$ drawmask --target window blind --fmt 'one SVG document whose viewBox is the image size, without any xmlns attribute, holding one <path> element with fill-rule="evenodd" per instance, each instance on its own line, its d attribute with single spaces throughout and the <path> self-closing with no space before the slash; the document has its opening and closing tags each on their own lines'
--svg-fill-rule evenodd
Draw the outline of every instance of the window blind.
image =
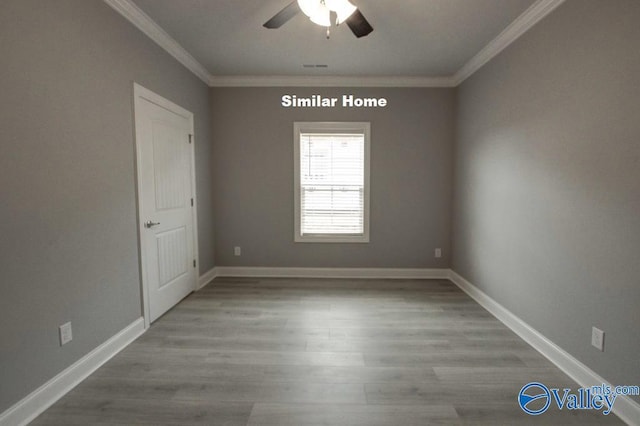
<svg viewBox="0 0 640 426">
<path fill-rule="evenodd" d="M 364 184 L 365 162 L 365 139 L 364 134 L 312 133 L 300 133 L 300 173 L 301 235 L 346 235 L 364 235 Z"/>
</svg>

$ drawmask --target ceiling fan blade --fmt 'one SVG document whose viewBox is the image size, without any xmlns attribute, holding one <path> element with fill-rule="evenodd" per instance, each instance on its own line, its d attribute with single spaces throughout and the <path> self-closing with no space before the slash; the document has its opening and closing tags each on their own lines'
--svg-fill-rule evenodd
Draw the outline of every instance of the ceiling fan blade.
<svg viewBox="0 0 640 426">
<path fill-rule="evenodd" d="M 352 31 L 356 37 L 360 38 L 366 36 L 372 32 L 373 28 L 362 14 L 358 8 L 345 22 Z"/>
<path fill-rule="evenodd" d="M 297 0 L 294 0 L 287 6 L 262 25 L 266 28 L 273 29 L 279 28 L 287 22 L 301 11 L 298 4 Z"/>
</svg>

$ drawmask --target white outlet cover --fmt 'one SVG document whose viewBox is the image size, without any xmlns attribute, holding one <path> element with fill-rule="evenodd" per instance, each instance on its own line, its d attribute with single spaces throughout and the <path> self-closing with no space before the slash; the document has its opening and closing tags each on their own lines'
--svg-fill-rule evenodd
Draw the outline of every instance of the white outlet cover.
<svg viewBox="0 0 640 426">
<path fill-rule="evenodd" d="M 440 248 L 436 248 L 435 251 L 435 257 L 437 258 L 441 258 L 442 256 L 442 249 Z"/>
<path fill-rule="evenodd" d="M 241 254 L 241 247 L 236 246 L 235 248 L 234 246 L 234 255 L 236 256 L 240 256 Z"/>
<path fill-rule="evenodd" d="M 59 328 L 60 346 L 64 345 L 72 340 L 72 329 L 71 322 L 67 322 L 67 323 L 61 325 Z"/>
<path fill-rule="evenodd" d="M 595 347 L 601 351 L 604 351 L 604 331 L 601 330 L 595 327 L 592 327 L 592 335 L 591 344 Z"/>
</svg>

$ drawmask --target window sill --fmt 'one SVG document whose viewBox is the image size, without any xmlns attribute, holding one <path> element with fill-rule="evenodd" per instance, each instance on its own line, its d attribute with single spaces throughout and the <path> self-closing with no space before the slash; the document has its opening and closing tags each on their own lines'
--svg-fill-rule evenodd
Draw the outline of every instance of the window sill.
<svg viewBox="0 0 640 426">
<path fill-rule="evenodd" d="M 328 236 L 314 235 L 304 236 L 296 235 L 294 241 L 297 243 L 369 243 L 369 235 L 357 236 L 346 236 L 326 235 Z"/>
</svg>

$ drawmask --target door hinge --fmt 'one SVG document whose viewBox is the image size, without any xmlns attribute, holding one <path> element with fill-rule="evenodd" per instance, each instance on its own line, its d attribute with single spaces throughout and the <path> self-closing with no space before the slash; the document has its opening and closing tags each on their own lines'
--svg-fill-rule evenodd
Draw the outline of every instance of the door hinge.
<svg viewBox="0 0 640 426">
<path fill-rule="evenodd" d="M 193 266 L 195 269 L 196 265 L 196 261 L 194 258 L 193 262 Z"/>
<path fill-rule="evenodd" d="M 191 205 L 193 208 L 194 204 L 194 200 L 195 199 L 191 198 Z"/>
<path fill-rule="evenodd" d="M 193 135 L 191 134 L 187 135 L 189 136 L 189 144 L 193 143 L 192 142 L 192 139 Z"/>
</svg>

